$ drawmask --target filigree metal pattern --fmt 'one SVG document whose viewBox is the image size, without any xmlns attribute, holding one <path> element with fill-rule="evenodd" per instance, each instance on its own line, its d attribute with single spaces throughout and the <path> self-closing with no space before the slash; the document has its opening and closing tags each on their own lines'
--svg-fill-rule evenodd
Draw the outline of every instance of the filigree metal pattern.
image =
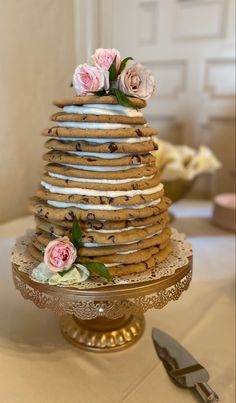
<svg viewBox="0 0 236 403">
<path fill-rule="evenodd" d="M 122 291 L 119 297 L 115 296 L 107 300 L 104 294 L 100 298 L 98 294 L 95 299 L 88 300 L 76 295 L 76 289 L 74 293 L 63 293 L 61 289 L 60 292 L 50 293 L 38 289 L 39 284 L 32 282 L 27 274 L 19 272 L 16 266 L 13 266 L 13 277 L 15 285 L 25 299 L 30 300 L 39 308 L 47 308 L 60 315 L 73 315 L 82 320 L 90 320 L 100 316 L 106 317 L 110 319 L 116 319 L 126 314 L 137 314 L 144 313 L 150 308 L 161 309 L 169 302 L 178 299 L 183 292 L 188 289 L 192 276 L 191 263 L 180 276 L 171 275 L 173 284 L 161 289 L 160 288 L 160 282 L 156 282 L 156 290 L 148 294 L 144 295 L 131 296 L 127 298 L 122 298 Z"/>
</svg>

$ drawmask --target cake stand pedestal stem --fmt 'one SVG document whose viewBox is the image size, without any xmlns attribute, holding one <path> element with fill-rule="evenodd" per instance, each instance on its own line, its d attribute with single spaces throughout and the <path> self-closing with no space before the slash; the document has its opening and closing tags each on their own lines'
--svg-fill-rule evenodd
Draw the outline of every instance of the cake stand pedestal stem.
<svg viewBox="0 0 236 403">
<path fill-rule="evenodd" d="M 129 315 L 125 315 L 116 319 L 110 319 L 103 316 L 99 316 L 91 320 L 81 320 L 72 315 L 63 316 L 60 322 L 60 325 L 63 336 L 71 343 L 77 347 L 85 350 L 97 352 L 112 352 L 126 348 L 137 341 L 141 336 L 144 330 L 145 324 L 144 317 L 142 314 L 138 315 L 131 314 Z"/>
</svg>

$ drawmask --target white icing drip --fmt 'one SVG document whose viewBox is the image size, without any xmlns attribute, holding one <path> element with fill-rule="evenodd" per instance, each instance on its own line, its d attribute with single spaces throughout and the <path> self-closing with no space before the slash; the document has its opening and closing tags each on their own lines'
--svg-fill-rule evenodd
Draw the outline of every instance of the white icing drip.
<svg viewBox="0 0 236 403">
<path fill-rule="evenodd" d="M 82 210 L 102 210 L 106 211 L 123 210 L 128 208 L 131 209 L 140 209 L 156 205 L 160 203 L 161 199 L 159 197 L 159 199 L 149 202 L 143 203 L 145 204 L 133 205 L 129 205 L 127 208 L 127 205 L 122 205 L 116 206 L 106 205 L 98 204 L 100 205 L 95 204 L 91 204 L 71 203 L 62 202 L 51 200 L 47 200 L 47 203 L 52 206 L 59 208 L 65 208 L 74 207 L 78 208 Z"/>
<path fill-rule="evenodd" d="M 118 129 L 136 127 L 144 127 L 147 125 L 133 124 L 129 124 L 111 123 L 91 122 L 58 122 L 58 125 L 61 127 L 75 128 L 88 129 L 107 129 L 111 130 Z"/>
<path fill-rule="evenodd" d="M 87 142 L 102 143 L 100 144 L 112 142 L 121 143 L 134 143 L 132 144 L 140 143 L 152 140 L 154 141 L 156 136 L 147 136 L 147 137 L 127 138 L 76 138 L 61 137 L 57 139 L 65 142 L 70 141 L 83 141 Z"/>
<path fill-rule="evenodd" d="M 140 111 L 135 110 L 134 108 L 130 108 L 119 105 L 99 104 L 87 104 L 89 105 L 77 106 L 73 105 L 69 106 L 64 106 L 63 111 L 67 113 L 82 114 L 86 114 L 105 115 L 114 116 L 119 115 L 131 117 L 138 117 L 143 116 L 142 112 Z"/>
<path fill-rule="evenodd" d="M 83 246 L 86 247 L 90 248 L 91 247 L 105 247 L 110 246 L 110 244 L 106 244 L 90 243 L 85 243 L 87 242 L 83 243 Z M 121 243 L 123 244 L 116 244 L 116 246 L 120 246 L 131 245 L 137 243 L 137 240 L 134 240 L 136 241 Z M 161 233 L 163 231 L 161 230 L 144 238 L 142 239 L 148 239 L 152 237 Z M 115 245 L 113 244 L 112 244 L 113 246 Z"/>
<path fill-rule="evenodd" d="M 145 189 L 130 190 L 126 191 L 117 190 L 115 191 L 99 190 L 80 188 L 59 187 L 57 186 L 52 185 L 44 181 L 41 181 L 41 185 L 52 193 L 64 194 L 68 194 L 68 195 L 72 194 L 76 195 L 93 196 L 101 196 L 114 197 L 125 196 L 132 197 L 138 195 L 147 195 L 155 193 L 161 191 L 163 188 L 163 184 L 161 183 L 157 186 Z"/>
<path fill-rule="evenodd" d="M 140 168 L 146 166 L 145 164 L 136 165 L 120 166 L 92 166 L 80 165 L 76 165 L 65 163 L 63 164 L 61 164 L 59 165 L 71 167 L 75 169 L 85 170 L 90 171 L 103 171 L 107 172 L 112 171 L 119 171 L 128 170 L 132 168 Z"/>
<path fill-rule="evenodd" d="M 89 152 L 71 151 L 67 151 L 66 154 L 75 155 L 83 157 L 84 156 L 88 156 L 100 158 L 109 159 L 113 159 L 125 157 L 135 155 L 132 153 L 97 153 Z"/>
<path fill-rule="evenodd" d="M 99 179 L 83 178 L 79 178 L 67 176 L 50 172 L 48 172 L 49 176 L 54 177 L 59 179 L 68 180 L 76 182 L 92 183 L 111 184 L 117 184 L 128 183 L 132 181 L 136 181 L 136 182 L 147 179 L 148 180 L 153 178 L 155 176 L 153 175 L 149 176 L 145 176 L 137 178 L 116 179 Z"/>
</svg>

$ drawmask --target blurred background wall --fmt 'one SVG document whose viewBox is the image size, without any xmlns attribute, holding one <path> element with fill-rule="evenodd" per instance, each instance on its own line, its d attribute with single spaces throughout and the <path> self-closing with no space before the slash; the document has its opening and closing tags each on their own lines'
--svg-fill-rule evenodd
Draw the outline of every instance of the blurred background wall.
<svg viewBox="0 0 236 403">
<path fill-rule="evenodd" d="M 0 188 L 1 192 L 0 205 L 0 221 L 10 219 L 27 213 L 27 198 L 34 193 L 39 181 L 42 168 L 43 139 L 40 135 L 41 130 L 48 125 L 48 118 L 52 110 L 51 102 L 54 98 L 66 96 L 70 91 L 69 85 L 75 65 L 87 61 L 96 47 L 118 47 L 123 57 L 131 55 L 138 60 L 150 66 L 156 76 L 157 84 L 157 92 L 146 111 L 146 115 L 152 124 L 159 128 L 161 137 L 174 143 L 185 144 L 197 147 L 201 144 L 207 144 L 223 163 L 223 167 L 218 174 L 213 177 L 207 175 L 198 179 L 192 193 L 192 197 L 211 197 L 216 192 L 233 190 L 235 177 L 234 158 L 234 95 L 235 91 L 234 74 L 234 0 L 39 0 L 0 0 L 0 106 L 1 123 L 0 144 Z"/>
<path fill-rule="evenodd" d="M 73 1 L 61 0 L 0 0 L 0 7 L 0 155 L 0 221 L 10 219 L 27 213 L 27 200 L 34 192 L 38 184 L 42 167 L 43 139 L 40 135 L 41 130 L 48 125 L 48 118 L 52 110 L 51 102 L 56 97 L 65 95 L 68 91 L 70 80 L 75 64 L 73 9 Z"/>
<path fill-rule="evenodd" d="M 235 9 L 235 0 L 95 0 L 77 0 L 77 21 L 80 21 L 80 29 L 87 33 L 86 38 L 78 34 L 76 46 L 78 62 L 80 54 L 78 50 L 85 46 L 89 56 L 95 47 L 114 47 L 119 49 L 123 57 L 131 56 L 149 66 L 156 78 L 157 90 L 144 114 L 151 124 L 159 128 L 160 137 L 177 144 L 186 144 L 196 148 L 203 144 L 211 148 L 223 165 L 216 175 L 205 175 L 198 177 L 190 196 L 201 198 L 210 198 L 217 192 L 233 191 L 235 180 Z M 83 19 L 79 20 L 82 13 Z M 88 26 L 89 32 L 85 31 Z"/>
</svg>

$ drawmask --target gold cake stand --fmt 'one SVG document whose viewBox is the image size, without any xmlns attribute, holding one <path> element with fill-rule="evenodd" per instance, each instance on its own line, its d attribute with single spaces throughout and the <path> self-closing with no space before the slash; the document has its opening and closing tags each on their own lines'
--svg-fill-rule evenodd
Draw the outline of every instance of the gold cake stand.
<svg viewBox="0 0 236 403">
<path fill-rule="evenodd" d="M 67 340 L 77 347 L 87 350 L 97 352 L 112 352 L 123 349 L 131 345 L 140 338 L 144 330 L 145 325 L 144 314 L 147 310 L 152 308 L 161 309 L 170 301 L 178 299 L 184 291 L 188 289 L 192 276 L 192 258 L 188 258 L 188 264 L 178 269 L 173 275 L 149 282 L 124 285 L 115 285 L 99 288 L 78 290 L 74 288 L 59 287 L 35 282 L 31 280 L 28 274 L 19 270 L 17 265 L 12 264 L 13 277 L 16 288 L 19 290 L 24 298 L 32 301 L 38 308 L 47 308 L 62 316 L 60 323 L 62 333 Z"/>
</svg>

